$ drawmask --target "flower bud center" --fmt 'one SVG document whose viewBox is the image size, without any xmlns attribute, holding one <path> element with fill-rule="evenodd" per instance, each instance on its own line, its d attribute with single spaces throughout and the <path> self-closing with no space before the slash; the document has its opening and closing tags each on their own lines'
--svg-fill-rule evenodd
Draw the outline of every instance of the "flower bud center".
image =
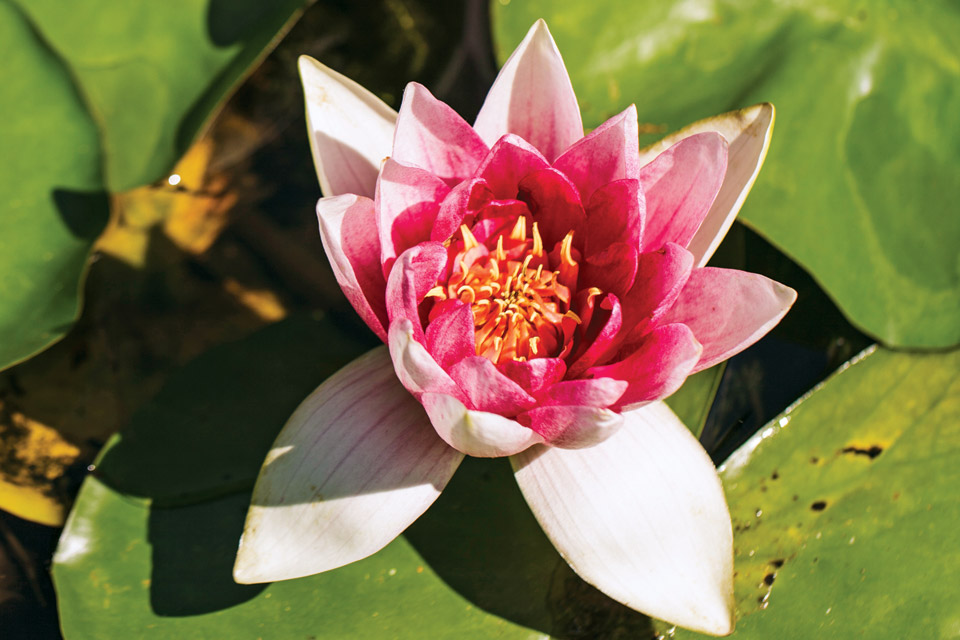
<svg viewBox="0 0 960 640">
<path fill-rule="evenodd" d="M 456 255 L 452 272 L 446 282 L 440 282 L 427 295 L 435 300 L 428 316 L 431 321 L 445 310 L 452 300 L 470 304 L 474 320 L 476 353 L 497 364 L 511 360 L 526 360 L 537 357 L 563 357 L 570 351 L 574 331 L 581 319 L 571 309 L 571 292 L 576 290 L 578 267 L 572 252 L 572 231 L 548 254 L 545 250 L 536 222 L 528 227 L 526 217 L 519 217 L 511 231 L 498 234 L 486 242 L 491 246 L 479 243 L 466 225 L 461 226 L 462 248 Z"/>
</svg>

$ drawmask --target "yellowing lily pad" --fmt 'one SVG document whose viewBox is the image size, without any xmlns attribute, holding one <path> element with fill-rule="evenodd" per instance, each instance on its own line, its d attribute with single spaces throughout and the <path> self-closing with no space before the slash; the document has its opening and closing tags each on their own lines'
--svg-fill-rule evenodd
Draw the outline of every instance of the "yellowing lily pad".
<svg viewBox="0 0 960 640">
<path fill-rule="evenodd" d="M 870 637 L 875 638 L 950 637 L 960 614 L 957 582 L 949 578 L 960 573 L 960 549 L 955 542 L 960 513 L 956 492 L 960 475 L 960 352 L 914 356 L 878 349 L 856 359 L 787 412 L 769 424 L 728 459 L 721 471 L 734 525 L 737 613 L 739 618 L 734 638 Z M 678 639 L 697 635 L 678 630 Z"/>
<path fill-rule="evenodd" d="M 895 2 L 805 0 L 791 3 L 749 2 L 514 0 L 492 3 L 495 34 L 501 59 L 512 50 L 532 21 L 545 17 L 565 58 L 589 128 L 634 102 L 652 140 L 698 119 L 763 101 L 776 104 L 777 124 L 766 163 L 740 217 L 811 272 L 854 325 L 889 345 L 930 348 L 960 343 L 960 220 L 956 204 L 960 197 L 960 16 L 954 3 L 942 1 L 905 6 Z"/>
</svg>

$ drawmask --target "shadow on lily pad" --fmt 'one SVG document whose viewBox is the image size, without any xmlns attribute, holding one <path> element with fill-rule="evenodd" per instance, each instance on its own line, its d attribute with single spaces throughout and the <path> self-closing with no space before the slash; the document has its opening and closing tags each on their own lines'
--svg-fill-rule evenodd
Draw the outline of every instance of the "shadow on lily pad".
<svg viewBox="0 0 960 640">
<path fill-rule="evenodd" d="M 508 460 L 466 458 L 437 502 L 406 531 L 405 536 L 438 576 L 461 595 L 484 610 L 519 624 L 548 633 L 555 638 L 641 638 L 654 636 L 651 619 L 616 602 L 578 577 L 554 549 L 529 510 L 513 478 Z"/>
</svg>

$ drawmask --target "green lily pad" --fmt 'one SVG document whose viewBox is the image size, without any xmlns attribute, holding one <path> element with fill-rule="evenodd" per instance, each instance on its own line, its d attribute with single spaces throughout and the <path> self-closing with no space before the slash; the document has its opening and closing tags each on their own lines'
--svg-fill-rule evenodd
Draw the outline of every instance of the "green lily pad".
<svg viewBox="0 0 960 640">
<path fill-rule="evenodd" d="M 803 0 L 799 2 L 671 2 L 608 0 L 586 3 L 573 0 L 512 0 L 492 3 L 499 57 L 504 60 L 535 19 L 546 18 L 567 64 L 589 128 L 634 102 L 653 139 L 698 119 L 758 102 L 774 102 L 779 115 L 767 163 L 742 211 L 742 218 L 808 270 L 856 326 L 891 346 L 942 347 L 960 343 L 960 221 L 955 204 L 960 198 L 960 14 L 954 4 L 942 1 L 907 7 L 893 2 Z"/>
<path fill-rule="evenodd" d="M 254 479 L 273 439 L 298 402 L 335 369 L 370 346 L 369 334 L 354 335 L 337 319 L 297 317 L 264 329 L 245 340 L 213 349 L 174 374 L 155 399 L 138 412 L 127 430 L 108 444 L 83 486 L 60 541 L 53 568 L 64 635 L 69 639 L 133 637 L 157 638 L 262 637 L 372 638 L 391 637 L 540 638 L 545 632 L 564 637 L 613 633 L 647 634 L 651 628 L 649 619 L 613 601 L 578 578 L 549 543 L 527 507 L 505 460 L 466 459 L 437 503 L 399 539 L 371 558 L 325 574 L 268 585 L 244 586 L 233 584 L 231 570 Z M 712 369 L 692 379 L 691 389 L 671 400 L 679 414 L 703 420 L 720 370 Z"/>
<path fill-rule="evenodd" d="M 734 637 L 751 638 L 871 637 L 875 638 L 954 637 L 960 619 L 960 585 L 949 577 L 960 573 L 960 552 L 955 541 L 960 508 L 955 495 L 960 475 L 960 351 L 926 355 L 896 353 L 879 348 L 854 361 L 755 436 L 727 460 L 721 472 L 734 526 L 738 623 Z M 697 635 L 678 630 L 677 638 Z"/>
<path fill-rule="evenodd" d="M 7 72 L 0 93 L 0 112 L 4 121 L 0 133 L 0 192 L 4 205 L 0 220 L 0 369 L 25 359 L 59 338 L 80 312 L 77 294 L 85 269 L 89 248 L 107 220 L 108 202 L 102 188 L 97 130 L 75 90 L 68 73 L 14 6 L 0 1 L 0 49 Z"/>
<path fill-rule="evenodd" d="M 181 156 L 212 113 L 291 18 L 304 4 L 306 0 L 287 0 L 271 3 L 254 0 L 167 1 L 136 0 L 119 4 L 105 0 L 87 0 L 71 3 L 70 11 L 64 11 L 62 4 L 53 0 L 32 0 L 18 3 L 45 40 L 69 68 L 101 131 L 106 170 L 106 184 L 110 191 L 120 191 L 154 181 L 163 176 Z"/>
</svg>

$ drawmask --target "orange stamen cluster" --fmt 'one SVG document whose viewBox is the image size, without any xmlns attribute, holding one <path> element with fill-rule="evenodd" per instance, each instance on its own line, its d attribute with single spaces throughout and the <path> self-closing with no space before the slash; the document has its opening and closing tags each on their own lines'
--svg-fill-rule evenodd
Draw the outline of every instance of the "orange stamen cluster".
<svg viewBox="0 0 960 640">
<path fill-rule="evenodd" d="M 499 235 L 492 250 L 480 244 L 466 225 L 461 226 L 463 248 L 456 256 L 452 275 L 446 283 L 439 284 L 426 295 L 435 299 L 429 320 L 442 313 L 444 300 L 457 300 L 470 304 L 474 316 L 476 353 L 496 363 L 540 357 L 564 357 L 572 347 L 572 336 L 581 319 L 571 309 L 571 291 L 576 289 L 578 265 L 574 258 L 572 246 L 573 232 L 569 233 L 552 253 L 546 254 L 536 221 L 528 233 L 526 217 L 520 217 L 510 232 Z"/>
</svg>

